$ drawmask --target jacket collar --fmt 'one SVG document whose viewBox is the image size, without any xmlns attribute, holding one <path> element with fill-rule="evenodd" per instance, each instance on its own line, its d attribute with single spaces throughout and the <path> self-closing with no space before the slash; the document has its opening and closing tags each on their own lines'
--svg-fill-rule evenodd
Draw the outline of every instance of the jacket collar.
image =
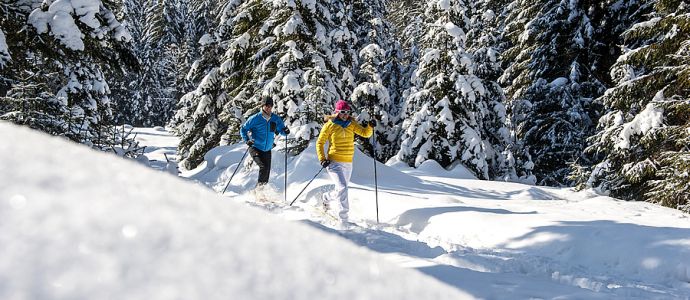
<svg viewBox="0 0 690 300">
<path fill-rule="evenodd" d="M 263 110 L 264 109 L 260 109 L 259 113 L 258 113 L 262 118 L 266 120 L 270 120 L 272 116 L 272 113 L 267 115 Z"/>
<path fill-rule="evenodd" d="M 350 125 L 351 121 L 351 120 L 347 119 L 349 120 L 344 121 L 339 118 L 335 117 L 337 118 L 332 119 L 331 121 L 336 124 L 344 128 L 345 128 Z"/>
</svg>

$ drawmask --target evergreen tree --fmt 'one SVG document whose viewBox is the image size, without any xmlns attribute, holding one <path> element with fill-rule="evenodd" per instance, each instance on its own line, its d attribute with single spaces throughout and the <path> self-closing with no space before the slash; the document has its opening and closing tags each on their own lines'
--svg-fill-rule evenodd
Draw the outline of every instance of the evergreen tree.
<svg viewBox="0 0 690 300">
<path fill-rule="evenodd" d="M 388 17 L 398 37 L 402 37 L 402 32 L 410 25 L 414 24 L 414 20 L 419 19 L 419 16 L 424 14 L 426 2 L 422 1 L 406 0 L 393 0 L 387 1 L 390 12 L 388 13 Z"/>
<path fill-rule="evenodd" d="M 358 84 L 350 98 L 354 106 L 360 109 L 361 116 L 361 121 L 366 122 L 372 120 L 379 120 L 375 129 L 376 144 L 372 145 L 368 139 L 361 139 L 361 143 L 365 145 L 368 153 L 376 153 L 375 158 L 378 160 L 385 160 L 390 148 L 390 144 L 394 143 L 397 137 L 391 130 L 392 126 L 392 118 L 390 114 L 392 104 L 388 90 L 383 84 L 382 77 L 379 71 L 384 63 L 384 57 L 385 53 L 378 44 L 373 43 L 360 51 L 360 58 L 362 62 L 358 76 Z M 382 146 L 386 146 L 388 148 L 382 151 Z"/>
<path fill-rule="evenodd" d="M 358 85 L 350 97 L 353 104 L 361 110 L 360 121 L 366 122 L 373 118 L 378 120 L 376 129 L 376 160 L 385 161 L 397 153 L 400 133 L 399 115 L 402 102 L 401 93 L 406 87 L 402 85 L 403 69 L 401 64 L 402 58 L 402 50 L 400 44 L 395 40 L 392 26 L 386 17 L 388 11 L 384 1 L 372 1 L 368 2 L 356 1 L 354 5 L 355 12 L 353 21 L 359 42 L 356 47 L 359 51 L 359 60 L 361 64 L 358 69 L 357 81 Z M 365 152 L 372 153 L 372 146 L 369 139 L 358 138 L 359 142 L 366 148 Z"/>
<path fill-rule="evenodd" d="M 184 39 L 184 33 L 175 22 L 179 22 L 177 9 L 185 9 L 184 5 L 172 5 L 171 3 L 185 4 L 179 0 L 166 2 L 151 0 L 126 0 L 124 4 L 124 14 L 128 24 L 128 28 L 133 36 L 133 49 L 139 62 L 139 68 L 127 71 L 124 77 L 117 77 L 113 84 L 114 88 L 113 97 L 117 107 L 115 118 L 117 123 L 126 123 L 138 126 L 147 126 L 162 125 L 169 121 L 172 115 L 176 98 L 180 96 L 180 89 L 186 87 L 179 79 L 179 73 L 184 71 L 184 68 L 178 68 L 179 56 L 186 56 L 181 51 L 179 40 Z"/>
<path fill-rule="evenodd" d="M 141 92 L 143 106 L 139 112 L 141 119 L 134 123 L 146 126 L 163 125 L 171 118 L 177 94 L 175 71 L 173 52 L 170 51 L 170 46 L 178 44 L 179 37 L 173 26 L 171 15 L 176 7 L 168 5 L 167 3 L 151 0 L 145 12 L 146 18 L 144 34 L 144 49 L 142 58 L 143 62 L 140 75 L 136 82 L 137 90 Z"/>
<path fill-rule="evenodd" d="M 106 134 L 112 119 L 108 84 L 104 73 L 118 68 L 133 61 L 126 44 L 131 38 L 128 33 L 115 17 L 113 10 L 117 3 L 96 1 L 77 3 L 27 0 L 19 1 L 2 0 L 0 7 L 10 18 L 0 18 L 0 26 L 5 34 L 8 52 L 12 54 L 13 59 L 0 70 L 2 81 L 0 104 L 0 118 L 58 135 L 64 136 L 78 142 L 108 146 L 110 134 Z"/>
<path fill-rule="evenodd" d="M 502 106 L 491 106 L 497 96 L 496 84 L 475 75 L 477 65 L 472 54 L 467 51 L 466 33 L 471 25 L 469 17 L 469 4 L 465 1 L 429 0 L 425 14 L 427 26 L 425 34 L 421 44 L 423 48 L 419 65 L 412 77 L 413 87 L 406 93 L 404 130 L 398 158 L 412 166 L 419 166 L 424 160 L 433 159 L 446 167 L 458 160 L 476 173 L 479 178 L 488 179 L 497 175 L 501 161 L 500 154 L 506 145 L 492 144 L 491 137 L 487 134 L 490 127 L 485 121 L 496 117 L 489 116 L 495 113 L 500 120 Z M 507 135 L 507 130 L 490 134 Z"/>
<path fill-rule="evenodd" d="M 400 147 L 400 142 L 402 119 L 401 117 L 403 113 L 402 108 L 404 101 L 403 92 L 410 87 L 409 75 L 406 71 L 406 67 L 404 64 L 404 52 L 400 43 L 396 41 L 386 51 L 385 58 L 386 60 L 382 67 L 381 79 L 383 83 L 388 89 L 390 100 L 388 110 L 389 122 L 382 124 L 388 128 L 385 134 L 386 138 L 380 149 L 381 154 L 380 159 L 385 160 L 395 156 Z"/>
<path fill-rule="evenodd" d="M 178 153 L 183 158 L 182 165 L 189 169 L 195 167 L 203 161 L 203 157 L 207 151 L 220 144 L 222 135 L 231 127 L 238 131 L 243 111 L 241 106 L 229 112 L 223 112 L 224 105 L 233 98 L 229 95 L 237 92 L 235 86 L 239 86 L 250 71 L 250 50 L 248 46 L 248 33 L 244 32 L 250 28 L 251 21 L 259 19 L 263 12 L 260 1 L 247 1 L 239 5 L 238 1 L 231 1 L 225 3 L 218 28 L 202 36 L 199 42 L 201 46 L 201 57 L 194 62 L 187 78 L 195 83 L 198 79 L 199 83 L 196 89 L 184 95 L 178 103 L 178 109 L 171 122 L 181 139 L 178 148 Z M 237 72 L 225 71 L 238 64 Z M 223 88 L 223 80 L 234 87 Z M 221 66 L 221 58 L 231 58 Z M 232 137 L 236 141 L 238 136 Z"/>
<path fill-rule="evenodd" d="M 357 32 L 353 31 L 355 19 L 353 15 L 359 13 L 352 8 L 355 1 L 345 0 L 338 0 L 336 1 L 329 1 L 326 6 L 330 11 L 330 21 L 327 17 L 324 21 L 329 31 L 329 38 L 325 40 L 319 39 L 321 45 L 321 50 L 325 55 L 324 60 L 330 63 L 329 69 L 333 72 L 333 82 L 334 86 L 337 91 L 337 98 L 344 99 L 351 95 L 356 85 L 355 75 L 357 66 L 359 65 L 357 49 L 355 45 L 359 43 Z M 325 103 L 333 104 L 337 99 L 333 99 Z"/>
<path fill-rule="evenodd" d="M 322 122 L 321 116 L 329 111 L 332 103 L 345 95 L 343 84 L 339 82 L 341 78 L 347 78 L 352 71 L 351 59 L 348 55 L 351 44 L 347 42 L 351 37 L 348 26 L 340 27 L 338 21 L 348 18 L 347 10 L 337 1 L 329 4 L 321 2 L 302 1 L 293 3 L 287 0 L 287 6 L 282 3 L 274 3 L 273 12 L 265 24 L 270 24 L 271 34 L 263 35 L 260 43 L 266 49 L 274 49 L 264 57 L 260 63 L 264 67 L 256 71 L 260 76 L 256 87 L 260 96 L 274 98 L 276 105 L 275 109 L 283 115 L 284 121 L 293 129 L 296 139 L 292 146 L 297 152 L 307 147 L 307 142 L 317 136 Z M 332 7 L 338 7 L 338 13 L 331 15 Z"/>
<path fill-rule="evenodd" d="M 127 0 L 123 2 L 122 15 L 123 13 L 124 24 L 132 37 L 131 44 L 131 49 L 136 59 L 136 68 L 123 71 L 114 72 L 108 75 L 114 80 L 110 83 L 111 93 L 111 97 L 115 111 L 114 116 L 114 120 L 115 124 L 133 124 L 140 125 L 135 120 L 141 121 L 142 117 L 141 112 L 142 107 L 145 105 L 142 101 L 143 96 L 137 84 L 141 74 L 140 68 L 142 64 L 145 47 L 145 38 L 146 10 L 150 0 Z"/>
<path fill-rule="evenodd" d="M 396 103 L 395 108 L 399 109 L 395 115 L 396 117 L 394 130 L 397 131 L 398 141 L 395 149 L 396 153 L 400 150 L 403 132 L 403 126 L 406 117 L 405 106 L 405 102 L 409 97 L 412 90 L 412 78 L 419 65 L 421 44 L 425 33 L 424 14 L 425 1 L 412 1 L 403 0 L 391 2 L 393 7 L 390 18 L 396 29 L 396 36 L 400 43 L 402 59 L 400 61 L 400 79 L 397 83 L 397 89 L 393 90 L 396 85 L 392 85 L 390 91 L 393 91 L 392 100 Z M 384 77 L 388 74 L 384 72 Z"/>
<path fill-rule="evenodd" d="M 198 44 L 200 35 L 193 21 L 193 16 L 191 10 L 191 4 L 192 0 L 177 0 L 165 2 L 168 19 L 168 27 L 173 39 L 167 46 L 164 55 L 168 57 L 172 60 L 171 65 L 167 65 L 172 69 L 170 74 L 174 75 L 174 90 L 173 99 L 179 99 L 189 91 L 193 90 L 196 82 L 189 81 L 186 75 L 190 72 L 193 62 L 200 56 Z"/>
<path fill-rule="evenodd" d="M 689 212 L 690 178 L 690 120 L 690 67 L 690 7 L 684 1 L 662 0 L 654 3 L 654 10 L 647 19 L 634 25 L 624 33 L 624 52 L 611 69 L 611 75 L 617 84 L 599 99 L 606 108 L 606 114 L 600 119 L 597 134 L 591 138 L 587 152 L 590 164 L 579 164 L 577 173 L 581 187 L 595 187 L 605 191 L 610 191 L 613 196 L 634 200 L 644 200 L 683 210 Z M 635 12 L 647 8 L 647 2 L 643 2 L 630 9 Z"/>
<path fill-rule="evenodd" d="M 396 41 L 387 52 L 387 63 L 382 74 L 383 80 L 387 84 L 392 104 L 390 113 L 393 126 L 388 134 L 389 138 L 395 137 L 396 142 L 382 148 L 382 152 L 394 157 L 400 148 L 400 138 L 402 134 L 402 123 L 404 119 L 404 99 L 409 98 L 407 94 L 410 90 L 412 74 L 417 69 L 419 57 L 419 44 L 424 34 L 423 17 L 425 1 L 396 0 L 387 2 L 391 8 L 387 16 L 390 21 L 394 37 Z"/>
<path fill-rule="evenodd" d="M 501 32 L 503 28 L 502 19 L 493 9 L 502 10 L 502 1 L 486 0 L 484 1 L 472 2 L 470 26 L 467 36 L 467 51 L 471 53 L 474 59 L 476 67 L 474 73 L 477 77 L 481 78 L 489 96 L 484 101 L 482 110 L 491 112 L 482 115 L 482 134 L 489 143 L 493 145 L 496 151 L 502 151 L 496 157 L 499 166 L 496 175 L 505 180 L 518 181 L 531 181 L 528 177 L 518 178 L 515 168 L 516 163 L 510 147 L 514 146 L 514 142 L 511 138 L 507 125 L 506 112 L 504 104 L 506 100 L 503 90 L 497 82 L 503 71 L 500 58 Z"/>
<path fill-rule="evenodd" d="M 178 101 L 175 107 L 175 112 L 168 124 L 177 134 L 192 139 L 196 138 L 188 132 L 193 128 L 193 115 L 201 99 L 202 92 L 198 90 L 201 83 L 213 69 L 218 67 L 228 43 L 222 43 L 222 40 L 231 38 L 231 31 L 235 23 L 234 19 L 241 1 L 227 1 L 222 8 L 218 28 L 211 32 L 203 23 L 197 24 L 194 12 L 199 7 L 193 6 L 185 6 L 185 12 L 188 8 L 191 12 L 183 17 L 177 19 L 177 28 L 184 32 L 184 41 L 179 48 L 171 47 L 171 51 L 175 53 L 174 57 L 176 62 L 177 71 Z"/>
<path fill-rule="evenodd" d="M 420 44 L 424 35 L 424 27 L 423 9 L 415 6 L 410 7 L 406 6 L 401 6 L 396 12 L 394 9 L 391 19 L 394 24 L 398 22 L 397 33 L 396 35 L 401 45 L 403 58 L 401 61 L 401 76 L 400 87 L 403 92 L 400 98 L 399 107 L 402 107 L 403 101 L 409 96 L 404 93 L 411 87 L 411 78 L 418 66 L 420 58 Z M 400 116 L 405 112 L 400 109 Z M 419 1 L 421 4 L 425 1 Z"/>
<path fill-rule="evenodd" d="M 594 29 L 589 16 L 595 8 L 589 1 L 567 1 L 555 0 L 527 1 L 519 0 L 510 5 L 514 12 L 508 19 L 515 21 L 505 27 L 513 46 L 504 51 L 504 60 L 510 63 L 501 79 L 507 91 L 508 99 L 507 105 L 511 128 L 516 144 L 513 150 L 521 163 L 516 167 L 522 175 L 533 171 L 540 185 L 568 185 L 569 166 L 579 158 L 584 148 L 585 138 L 593 132 L 597 109 L 592 104 L 592 99 L 604 93 L 604 84 L 591 73 L 592 60 L 598 55 L 592 51 Z M 514 29 L 525 28 L 522 32 Z"/>
</svg>

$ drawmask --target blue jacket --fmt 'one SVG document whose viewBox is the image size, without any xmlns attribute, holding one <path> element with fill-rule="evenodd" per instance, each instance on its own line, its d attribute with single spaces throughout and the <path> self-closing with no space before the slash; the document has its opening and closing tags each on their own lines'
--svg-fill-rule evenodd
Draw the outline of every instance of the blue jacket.
<svg viewBox="0 0 690 300">
<path fill-rule="evenodd" d="M 251 139 L 254 141 L 253 147 L 262 151 L 268 151 L 273 148 L 275 135 L 279 133 L 286 137 L 284 121 L 277 115 L 272 113 L 270 119 L 267 121 L 262 115 L 261 110 L 259 112 L 249 117 L 245 123 L 241 126 L 240 131 L 241 136 L 245 143 Z M 247 134 L 251 132 L 251 138 Z"/>
</svg>

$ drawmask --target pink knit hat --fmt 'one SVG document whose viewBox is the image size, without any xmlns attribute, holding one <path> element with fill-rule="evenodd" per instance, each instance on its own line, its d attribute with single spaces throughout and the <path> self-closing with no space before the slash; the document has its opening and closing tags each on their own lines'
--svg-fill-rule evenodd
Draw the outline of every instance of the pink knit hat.
<svg viewBox="0 0 690 300">
<path fill-rule="evenodd" d="M 338 100 L 335 105 L 335 111 L 337 112 L 343 110 L 351 110 L 351 108 L 349 104 L 345 101 L 341 99 L 342 100 Z"/>
</svg>

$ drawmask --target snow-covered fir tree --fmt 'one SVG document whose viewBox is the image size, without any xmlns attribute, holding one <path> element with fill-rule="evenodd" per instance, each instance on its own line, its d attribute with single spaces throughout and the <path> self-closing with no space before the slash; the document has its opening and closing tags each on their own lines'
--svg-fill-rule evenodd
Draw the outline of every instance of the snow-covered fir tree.
<svg viewBox="0 0 690 300">
<path fill-rule="evenodd" d="M 504 24 L 500 14 L 504 7 L 504 1 L 485 0 L 471 3 L 471 12 L 470 25 L 467 35 L 467 51 L 471 53 L 476 64 L 475 75 L 484 80 L 485 87 L 491 96 L 486 99 L 486 106 L 493 113 L 484 114 L 482 119 L 485 129 L 484 136 L 494 145 L 498 145 L 497 149 L 504 149 L 498 157 L 500 166 L 498 173 L 503 180 L 520 181 L 530 181 L 529 175 L 517 176 L 515 168 L 516 163 L 511 148 L 515 145 L 514 141 L 508 133 L 506 113 L 504 104 L 506 100 L 503 90 L 497 82 L 503 71 L 500 58 L 501 51 L 500 47 L 502 40 L 501 34 Z"/>
<path fill-rule="evenodd" d="M 353 9 L 354 1 L 348 0 L 338 0 L 325 2 L 331 13 L 330 20 L 326 19 L 330 31 L 328 40 L 323 40 L 319 39 L 322 46 L 322 51 L 325 55 L 324 59 L 328 62 L 330 59 L 330 65 L 331 69 L 334 73 L 333 80 L 335 87 L 338 91 L 338 98 L 345 99 L 352 94 L 353 90 L 356 86 L 355 71 L 358 64 L 358 50 L 355 45 L 359 44 L 357 33 L 351 29 L 354 27 L 354 18 L 353 14 L 358 12 Z"/>
<path fill-rule="evenodd" d="M 196 83 L 187 79 L 187 75 L 191 69 L 193 63 L 200 55 L 198 41 L 203 34 L 199 32 L 199 29 L 193 21 L 192 4 L 194 0 L 178 0 L 174 1 L 166 1 L 166 12 L 169 19 L 168 26 L 173 39 L 171 44 L 167 45 L 165 55 L 171 57 L 173 70 L 172 74 L 176 76 L 174 85 L 175 89 L 173 99 L 179 100 L 181 96 L 194 89 Z"/>
<path fill-rule="evenodd" d="M 512 132 L 516 141 L 515 156 L 523 162 L 517 168 L 519 172 L 528 172 L 534 163 L 533 171 L 539 184 L 550 185 L 567 185 L 571 183 L 567 178 L 570 172 L 569 166 L 579 158 L 585 145 L 585 138 L 593 132 L 597 112 L 591 105 L 592 99 L 602 94 L 605 88 L 602 82 L 591 73 L 592 58 L 598 54 L 592 52 L 594 30 L 590 20 L 591 9 L 596 9 L 587 1 L 571 1 L 551 0 L 533 1 L 517 0 L 509 6 L 515 12 L 508 17 L 515 24 L 508 24 L 507 28 L 524 28 L 523 32 L 510 31 L 512 46 L 504 52 L 503 60 L 510 63 L 501 79 L 502 84 L 506 87 L 508 99 L 507 104 Z"/>
<path fill-rule="evenodd" d="M 355 1 L 354 6 L 354 29 L 357 33 L 358 41 L 356 48 L 359 49 L 359 64 L 357 78 L 357 86 L 350 97 L 351 102 L 359 109 L 360 115 L 359 121 L 365 122 L 373 118 L 378 121 L 375 134 L 376 140 L 376 158 L 381 161 L 385 161 L 396 153 L 399 147 L 400 125 L 399 118 L 402 101 L 401 96 L 402 92 L 406 87 L 403 82 L 402 50 L 399 42 L 395 40 L 392 25 L 386 17 L 388 12 L 384 1 Z M 358 138 L 367 153 L 372 153 L 371 139 Z"/>
<path fill-rule="evenodd" d="M 494 136 L 502 136 L 499 140 L 506 140 L 509 132 L 504 128 L 496 132 L 489 132 L 494 129 L 485 120 L 498 119 L 505 115 L 505 108 L 494 100 L 502 97 L 496 83 L 476 76 L 477 65 L 472 54 L 467 52 L 466 33 L 471 25 L 469 3 L 464 1 L 430 0 L 425 11 L 426 31 L 421 44 L 423 48 L 418 67 L 412 78 L 413 87 L 407 93 L 401 148 L 397 158 L 413 166 L 418 166 L 425 160 L 432 159 L 447 167 L 458 160 L 477 174 L 479 178 L 489 179 L 498 175 L 502 159 L 500 155 L 506 144 L 493 144 Z"/>
<path fill-rule="evenodd" d="M 385 52 L 378 44 L 372 43 L 360 51 L 360 60 L 362 63 L 359 69 L 358 80 L 359 83 L 351 95 L 350 99 L 354 106 L 359 108 L 360 112 L 360 121 L 364 122 L 372 120 L 378 120 L 374 135 L 377 141 L 373 145 L 369 139 L 365 140 L 365 144 L 368 152 L 375 156 L 379 160 L 385 160 L 391 148 L 391 144 L 396 145 L 397 133 L 393 130 L 394 126 L 393 119 L 390 113 L 392 104 L 388 89 L 384 86 L 380 72 L 384 63 Z M 387 146 L 387 151 L 381 149 L 383 145 Z"/>
<path fill-rule="evenodd" d="M 185 20 L 180 14 L 189 14 L 187 10 L 186 1 L 178 0 L 165 2 L 149 0 L 125 0 L 124 5 L 124 13 L 128 28 L 134 38 L 132 48 L 136 55 L 139 62 L 139 67 L 132 70 L 127 70 L 124 77 L 113 82 L 113 97 L 116 107 L 115 119 L 118 124 L 126 123 L 141 126 L 162 125 L 169 121 L 173 113 L 177 99 L 181 95 L 180 90 L 189 87 L 180 78 L 189 67 L 185 62 L 188 55 L 182 51 L 190 49 L 186 43 L 185 23 L 191 19 Z"/>
<path fill-rule="evenodd" d="M 74 2 L 66 1 L 45 1 L 23 0 L 0 2 L 3 18 L 0 18 L 0 27 L 4 33 L 8 51 L 12 58 L 0 70 L 3 85 L 0 89 L 0 118 L 65 137 L 78 142 L 108 146 L 110 135 L 108 131 L 112 118 L 108 83 L 104 74 L 132 60 L 126 44 L 132 38 L 112 13 L 119 8 L 115 3 L 96 0 Z"/>
<path fill-rule="evenodd" d="M 113 117 L 115 124 L 134 124 L 133 118 L 141 120 L 141 116 L 139 112 L 142 106 L 140 94 L 134 84 L 140 76 L 140 67 L 142 63 L 141 57 L 145 47 L 144 38 L 145 33 L 146 11 L 148 0 L 124 0 L 121 12 L 124 25 L 132 37 L 130 47 L 136 61 L 135 67 L 130 69 L 113 71 L 113 74 L 109 74 L 113 80 L 109 84 L 111 92 L 111 98 L 115 112 Z"/>
<path fill-rule="evenodd" d="M 402 108 L 404 101 L 403 94 L 405 90 L 409 89 L 411 76 L 407 72 L 404 62 L 404 51 L 400 43 L 397 41 L 386 50 L 386 60 L 383 66 L 381 77 L 384 84 L 388 89 L 390 98 L 390 108 L 389 113 L 391 120 L 388 135 L 387 141 L 394 141 L 382 146 L 381 150 L 384 158 L 389 158 L 395 155 L 399 148 L 399 138 L 401 134 L 402 113 Z"/>
<path fill-rule="evenodd" d="M 386 6 L 390 9 L 387 15 L 387 19 L 391 22 L 394 28 L 396 28 L 396 32 L 400 33 L 404 28 L 411 24 L 411 21 L 424 13 L 426 6 L 426 2 L 422 1 L 406 0 L 391 0 L 386 2 Z"/>
<path fill-rule="evenodd" d="M 243 56 L 249 53 L 244 51 L 247 43 L 237 42 L 238 35 L 233 32 L 234 28 L 245 29 L 249 27 L 248 22 L 256 16 L 261 7 L 259 1 L 247 1 L 240 6 L 238 1 L 229 1 L 224 4 L 221 16 L 221 21 L 217 29 L 202 36 L 199 42 L 202 50 L 199 58 L 193 64 L 187 77 L 190 81 L 196 81 L 196 78 L 202 77 L 196 89 L 184 95 L 177 104 L 178 109 L 170 124 L 181 138 L 178 148 L 179 155 L 184 158 L 181 163 L 187 168 L 192 168 L 200 163 L 205 153 L 212 148 L 220 144 L 221 137 L 227 130 L 229 126 L 239 129 L 239 122 L 236 117 L 233 123 L 227 122 L 221 122 L 220 118 L 228 114 L 223 112 L 223 108 L 228 100 L 228 93 L 223 87 L 223 77 L 220 71 L 220 63 L 226 49 L 225 58 L 229 55 L 235 58 L 237 62 L 247 64 L 249 57 Z M 244 68 L 238 72 L 229 74 L 227 81 L 236 80 L 240 83 L 248 69 Z M 242 113 L 242 109 L 233 111 L 236 115 Z"/>
<path fill-rule="evenodd" d="M 174 23 L 180 21 L 173 18 L 178 8 L 185 9 L 180 5 L 171 5 L 171 3 L 184 4 L 177 1 L 150 1 L 146 13 L 146 22 L 144 40 L 144 52 L 142 58 L 141 75 L 136 83 L 143 99 L 144 109 L 139 112 L 142 116 L 140 124 L 146 126 L 163 125 L 170 119 L 177 99 L 178 92 L 176 71 L 179 69 L 175 66 L 177 62 L 176 55 L 185 55 L 175 51 L 183 38 L 177 28 L 181 25 Z"/>
<path fill-rule="evenodd" d="M 223 26 L 223 19 L 233 15 L 236 7 L 246 1 L 236 0 L 177 0 L 181 3 L 187 3 L 187 8 L 184 10 L 189 12 L 181 17 L 183 18 L 176 18 L 176 28 L 184 28 L 187 43 L 191 46 L 187 55 L 192 64 L 185 74 L 185 79 L 190 84 L 189 89 L 184 89 L 183 94 L 196 88 L 203 79 L 209 70 L 208 64 L 202 62 L 207 61 L 218 61 L 221 57 L 215 57 L 214 51 L 210 51 L 213 45 L 213 39 L 210 38 L 219 26 Z"/>
<path fill-rule="evenodd" d="M 228 38 L 233 23 L 226 20 L 233 20 L 240 1 L 228 1 L 222 8 L 220 15 L 220 23 L 215 34 L 202 22 L 197 24 L 194 12 L 200 8 L 196 6 L 191 6 L 191 14 L 179 19 L 179 24 L 184 24 L 184 41 L 178 49 L 174 48 L 170 51 L 177 51 L 180 55 L 175 55 L 178 69 L 177 83 L 180 88 L 177 98 L 179 99 L 175 107 L 175 113 L 168 124 L 178 135 L 193 139 L 196 137 L 188 133 L 193 127 L 192 116 L 202 98 L 194 95 L 200 95 L 198 90 L 202 82 L 212 70 L 220 65 L 226 43 L 221 43 L 215 36 Z M 204 90 L 209 91 L 208 85 Z"/>
<path fill-rule="evenodd" d="M 611 69 L 611 75 L 617 84 L 606 92 L 600 99 L 606 107 L 606 114 L 600 119 L 597 134 L 591 138 L 587 151 L 594 166 L 582 166 L 580 181 L 582 187 L 594 187 L 611 192 L 613 196 L 629 199 L 644 200 L 690 212 L 690 148 L 690 96 L 688 87 L 690 83 L 690 7 L 685 1 L 663 0 L 655 2 L 653 13 L 647 15 L 647 19 L 634 25 L 624 33 L 624 52 Z"/>
<path fill-rule="evenodd" d="M 397 0 L 390 2 L 392 7 L 389 19 L 395 28 L 395 36 L 401 48 L 400 72 L 401 72 L 400 78 L 397 82 L 398 87 L 395 91 L 392 85 L 389 90 L 393 96 L 392 98 L 396 99 L 396 93 L 400 93 L 397 97 L 399 103 L 398 107 L 402 109 L 402 103 L 406 97 L 404 93 L 411 87 L 410 79 L 418 66 L 420 43 L 424 35 L 424 17 L 423 19 L 425 1 L 419 1 Z M 401 109 L 397 115 L 404 113 Z M 385 77 L 389 73 L 384 73 Z"/>
<path fill-rule="evenodd" d="M 207 39 L 213 43 L 217 43 L 224 53 L 220 65 L 210 70 L 197 89 L 181 99 L 193 104 L 183 113 L 178 112 L 175 120 L 186 120 L 177 126 L 182 138 L 179 151 L 185 157 L 184 165 L 189 168 L 199 163 L 206 151 L 217 145 L 240 140 L 237 134 L 240 124 L 251 114 L 257 113 L 261 98 L 272 97 L 275 103 L 274 112 L 282 116 L 294 135 L 292 148 L 298 151 L 305 148 L 308 141 L 317 136 L 324 114 L 330 111 L 335 99 L 344 98 L 354 89 L 353 63 L 355 59 L 352 48 L 357 38 L 349 30 L 352 8 L 339 1 L 326 2 L 318 1 L 289 1 L 245 1 L 240 4 L 229 2 L 237 8 L 225 10 L 218 29 Z"/>
</svg>

